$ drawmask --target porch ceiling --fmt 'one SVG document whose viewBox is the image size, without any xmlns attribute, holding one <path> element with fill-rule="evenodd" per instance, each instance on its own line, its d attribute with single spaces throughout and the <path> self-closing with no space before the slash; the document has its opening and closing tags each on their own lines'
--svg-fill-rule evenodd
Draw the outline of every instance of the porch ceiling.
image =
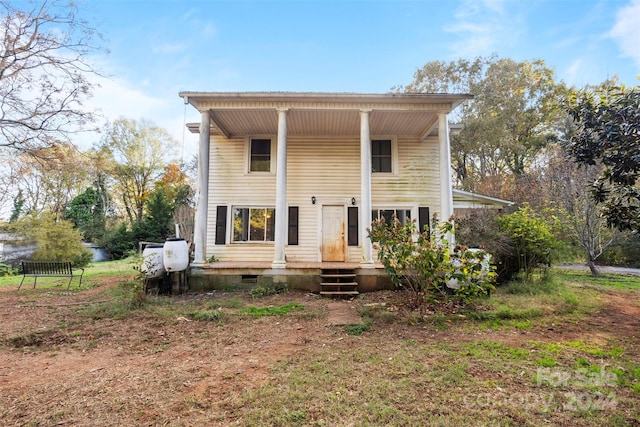
<svg viewBox="0 0 640 427">
<path fill-rule="evenodd" d="M 360 117 L 359 110 L 304 110 L 290 109 L 287 118 L 287 135 L 292 136 L 360 136 Z M 211 133 L 225 136 L 229 138 L 250 135 L 273 135 L 277 133 L 278 119 L 276 109 L 255 109 L 235 110 L 213 109 L 209 111 L 211 119 Z M 370 135 L 426 136 L 436 128 L 438 116 L 436 112 L 414 111 L 381 111 L 375 110 L 370 113 Z"/>
<path fill-rule="evenodd" d="M 372 136 L 417 136 L 421 138 L 437 134 L 438 113 L 447 113 L 466 100 L 470 99 L 470 95 L 425 94 L 346 94 L 324 93 L 211 93 L 183 92 L 179 95 L 202 112 L 207 111 L 211 119 L 211 135 L 224 135 L 228 138 L 252 135 L 277 135 L 278 119 L 277 108 L 288 108 L 287 125 L 287 134 L 291 136 L 309 136 L 313 137 L 338 136 L 358 137 L 360 133 L 360 110 L 370 110 L 370 132 Z"/>
</svg>

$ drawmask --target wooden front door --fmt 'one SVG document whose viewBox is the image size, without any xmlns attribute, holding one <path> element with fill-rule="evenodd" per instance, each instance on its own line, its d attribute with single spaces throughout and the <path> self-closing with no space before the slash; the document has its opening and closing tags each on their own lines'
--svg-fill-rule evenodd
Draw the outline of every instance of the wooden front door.
<svg viewBox="0 0 640 427">
<path fill-rule="evenodd" d="M 344 216 L 344 206 L 323 206 L 322 211 L 322 261 L 336 261 L 345 262 Z"/>
</svg>

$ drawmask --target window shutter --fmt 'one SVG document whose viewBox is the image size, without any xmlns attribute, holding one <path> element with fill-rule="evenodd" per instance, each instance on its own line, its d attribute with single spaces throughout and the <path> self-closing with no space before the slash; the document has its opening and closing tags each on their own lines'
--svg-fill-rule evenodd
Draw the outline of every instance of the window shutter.
<svg viewBox="0 0 640 427">
<path fill-rule="evenodd" d="M 358 207 L 348 207 L 348 246 L 358 246 L 359 242 L 359 233 L 358 218 L 359 220 L 358 213 Z"/>
<path fill-rule="evenodd" d="M 419 231 L 422 232 L 427 231 L 428 235 L 430 232 L 430 219 L 429 208 L 427 207 L 419 207 Z"/>
<path fill-rule="evenodd" d="M 227 211 L 227 206 L 217 206 L 216 213 L 216 226 L 215 245 L 224 245 L 226 242 L 226 233 Z"/>
<path fill-rule="evenodd" d="M 298 245 L 298 232 L 299 228 L 298 224 L 299 208 L 296 206 L 290 206 L 289 209 L 288 237 L 288 245 Z"/>
</svg>

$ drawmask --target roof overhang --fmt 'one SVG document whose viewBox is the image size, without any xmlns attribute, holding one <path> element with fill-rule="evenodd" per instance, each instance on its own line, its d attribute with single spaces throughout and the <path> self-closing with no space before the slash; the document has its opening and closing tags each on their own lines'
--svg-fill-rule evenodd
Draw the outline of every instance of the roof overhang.
<svg viewBox="0 0 640 427">
<path fill-rule="evenodd" d="M 515 202 L 497 198 L 478 194 L 453 188 L 453 204 L 454 209 L 473 208 L 502 209 L 506 207 L 512 206 Z"/>
<path fill-rule="evenodd" d="M 229 138 L 251 135 L 276 135 L 278 126 L 277 111 L 284 108 L 288 111 L 287 124 L 287 134 L 291 136 L 309 136 L 313 137 L 330 136 L 360 136 L 360 111 L 370 111 L 370 132 L 372 136 L 416 136 L 422 139 L 437 134 L 438 114 L 447 113 L 473 97 L 471 95 L 433 94 L 396 94 L 316 93 L 278 92 L 180 92 L 180 96 L 200 112 L 208 112 L 211 123 L 211 133 Z M 190 131 L 196 131 L 195 126 L 190 126 Z"/>
</svg>

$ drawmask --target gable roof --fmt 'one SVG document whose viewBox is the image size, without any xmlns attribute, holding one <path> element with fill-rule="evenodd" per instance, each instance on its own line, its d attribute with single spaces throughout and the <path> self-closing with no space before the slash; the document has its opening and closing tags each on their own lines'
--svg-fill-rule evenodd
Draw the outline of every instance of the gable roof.
<svg viewBox="0 0 640 427">
<path fill-rule="evenodd" d="M 406 93 L 370 94 L 347 93 L 293 92 L 179 92 L 182 98 L 201 112 L 208 112 L 211 120 L 211 135 L 223 135 L 228 138 L 250 135 L 272 135 L 277 133 L 277 109 L 288 109 L 287 134 L 293 136 L 357 136 L 360 132 L 360 110 L 370 111 L 370 131 L 372 135 L 418 136 L 422 139 L 437 134 L 438 113 L 448 113 L 473 96 L 466 94 L 442 94 Z"/>
</svg>

